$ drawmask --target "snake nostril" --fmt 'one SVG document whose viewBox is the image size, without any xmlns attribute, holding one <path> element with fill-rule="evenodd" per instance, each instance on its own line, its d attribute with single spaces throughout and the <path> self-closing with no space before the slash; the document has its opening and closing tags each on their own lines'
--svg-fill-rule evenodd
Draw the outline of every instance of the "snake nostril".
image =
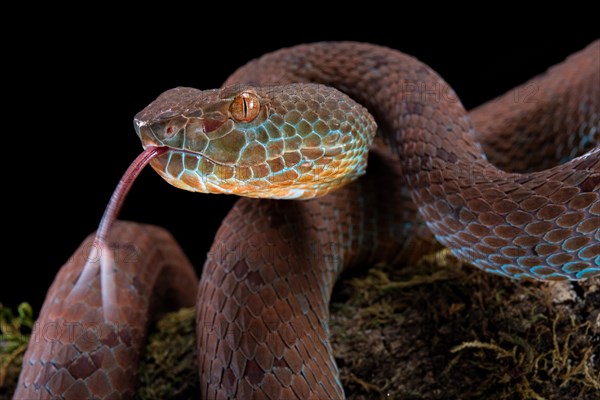
<svg viewBox="0 0 600 400">
<path fill-rule="evenodd" d="M 157 126 L 159 132 L 161 132 L 162 136 L 166 139 L 171 139 L 184 129 L 186 121 L 178 118 L 163 123 Z"/>
</svg>

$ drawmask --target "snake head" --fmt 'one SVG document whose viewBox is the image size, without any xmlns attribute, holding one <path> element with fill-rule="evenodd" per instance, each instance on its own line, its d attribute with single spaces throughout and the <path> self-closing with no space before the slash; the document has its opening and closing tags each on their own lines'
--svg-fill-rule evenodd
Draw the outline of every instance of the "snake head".
<svg viewBox="0 0 600 400">
<path fill-rule="evenodd" d="M 201 90 L 182 87 L 168 90 L 135 116 L 134 125 L 145 149 L 150 146 L 166 146 L 170 151 L 151 160 L 151 166 L 170 184 L 186 190 L 208 193 L 223 193 L 266 198 L 308 198 L 320 196 L 355 179 L 365 172 L 368 150 L 376 130 L 375 121 L 364 108 L 339 91 L 322 85 L 300 84 L 283 86 L 257 87 L 245 85 L 213 90 Z"/>
</svg>

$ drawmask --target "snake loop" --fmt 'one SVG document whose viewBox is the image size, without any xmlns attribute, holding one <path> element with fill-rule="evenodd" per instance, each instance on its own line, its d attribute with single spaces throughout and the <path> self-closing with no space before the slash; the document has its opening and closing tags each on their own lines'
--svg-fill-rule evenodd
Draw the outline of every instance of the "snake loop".
<svg viewBox="0 0 600 400">
<path fill-rule="evenodd" d="M 224 220 L 206 260 L 196 297 L 199 373 L 203 399 L 340 399 L 345 398 L 328 338 L 328 304 L 335 279 L 344 268 L 406 257 L 418 242 L 422 249 L 439 241 L 459 257 L 487 271 L 508 277 L 549 280 L 582 279 L 600 272 L 600 43 L 595 42 L 520 88 L 536 87 L 536 102 L 515 101 L 514 91 L 467 113 L 450 87 L 432 69 L 410 56 L 376 45 L 344 42 L 302 45 L 265 55 L 234 72 L 222 89 L 202 91 L 189 88 L 170 89 L 135 116 L 135 127 L 145 149 L 161 148 L 150 164 L 170 184 L 191 191 L 234 194 L 262 199 L 241 198 Z M 132 396 L 137 362 L 149 317 L 161 298 L 188 306 L 197 292 L 193 270 L 172 238 L 159 228 L 121 222 L 108 233 L 108 245 L 132 242 L 137 248 L 135 263 L 115 260 L 116 312 L 126 323 L 86 342 L 82 333 L 50 343 L 30 343 L 15 398 L 119 398 Z M 102 290 L 98 276 L 86 282 L 89 292 L 76 303 L 64 302 L 86 261 L 79 255 L 63 267 L 50 289 L 40 316 L 40 323 L 102 322 Z M 382 134 L 372 146 L 376 130 Z M 272 199 L 306 199 L 298 202 Z"/>
</svg>

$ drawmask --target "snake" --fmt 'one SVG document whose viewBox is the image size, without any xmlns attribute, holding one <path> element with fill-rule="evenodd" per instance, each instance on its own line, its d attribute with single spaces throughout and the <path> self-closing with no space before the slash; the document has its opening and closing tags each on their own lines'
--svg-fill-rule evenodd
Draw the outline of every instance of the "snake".
<svg viewBox="0 0 600 400">
<path fill-rule="evenodd" d="M 342 271 L 379 262 L 397 263 L 442 244 L 458 258 L 491 273 L 521 280 L 579 280 L 600 274 L 600 44 L 598 40 L 537 77 L 468 113 L 451 87 L 427 65 L 399 51 L 372 44 L 349 42 L 322 42 L 281 49 L 255 59 L 233 73 L 221 89 L 203 90 L 182 87 L 168 90 L 134 117 L 134 127 L 145 149 L 123 181 L 126 187 L 147 162 L 170 184 L 188 191 L 242 195 L 219 227 L 198 282 L 195 271 L 171 234 L 159 227 L 110 219 L 87 238 L 60 270 L 48 292 L 25 355 L 15 398 L 106 399 L 132 398 L 135 394 L 137 367 L 150 321 L 166 309 L 195 305 L 200 388 L 202 399 L 345 399 L 329 338 L 328 305 L 335 281 Z M 208 209 L 177 210 L 197 229 L 202 231 L 201 217 Z M 124 193 L 116 190 L 118 204 Z"/>
</svg>

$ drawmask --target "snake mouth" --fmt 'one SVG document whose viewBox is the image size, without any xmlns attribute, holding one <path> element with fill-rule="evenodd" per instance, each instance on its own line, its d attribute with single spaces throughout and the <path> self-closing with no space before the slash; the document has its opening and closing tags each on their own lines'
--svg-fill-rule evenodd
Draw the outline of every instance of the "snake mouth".
<svg viewBox="0 0 600 400">
<path fill-rule="evenodd" d="M 152 148 L 165 149 L 162 153 L 153 158 L 168 157 L 172 157 L 173 154 L 188 155 L 202 159 L 217 166 L 224 167 L 232 167 L 231 165 L 222 163 L 215 160 L 209 157 L 204 154 L 190 150 L 173 147 L 167 145 L 151 143 L 149 143 L 142 146 L 144 150 L 149 150 L 147 149 Z"/>
<path fill-rule="evenodd" d="M 177 148 L 161 144 L 149 143 L 151 144 L 143 144 L 142 149 L 147 150 L 150 148 L 155 148 L 164 149 L 162 153 L 156 156 L 158 157 L 166 155 L 170 153 L 178 153 L 187 154 L 199 157 L 207 158 L 205 156 L 199 153 L 189 150 Z"/>
</svg>

